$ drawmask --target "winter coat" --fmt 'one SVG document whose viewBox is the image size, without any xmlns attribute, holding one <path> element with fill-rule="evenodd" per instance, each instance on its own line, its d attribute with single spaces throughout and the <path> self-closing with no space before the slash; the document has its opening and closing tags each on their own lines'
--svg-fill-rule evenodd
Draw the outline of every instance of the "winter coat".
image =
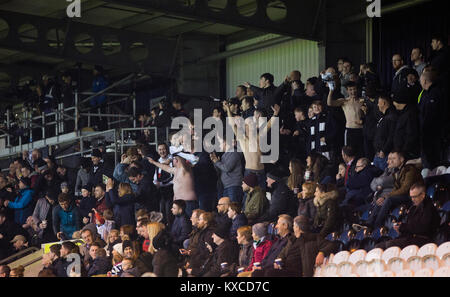
<svg viewBox="0 0 450 297">
<path fill-rule="evenodd" d="M 221 263 L 227 262 L 229 266 L 233 264 L 238 262 L 239 251 L 237 243 L 227 238 L 220 245 L 216 247 L 212 254 L 205 264 L 203 268 L 203 273 L 200 274 L 205 277 L 219 277 L 222 273 Z"/>
<path fill-rule="evenodd" d="M 55 236 L 59 232 L 63 232 L 67 239 L 72 239 L 72 234 L 76 231 L 81 229 L 81 223 L 80 218 L 79 211 L 77 207 L 72 204 L 67 211 L 64 211 L 61 206 L 57 205 L 59 206 L 54 207 L 53 212 L 53 229 Z"/>
<path fill-rule="evenodd" d="M 75 191 L 76 193 L 81 192 L 82 185 L 83 186 L 88 184 L 91 177 L 91 176 L 90 172 L 86 172 L 83 168 L 80 168 L 78 171 L 76 179 L 75 187 Z"/>
<path fill-rule="evenodd" d="M 256 98 L 258 102 L 257 108 L 265 110 L 270 116 L 273 112 L 270 107 L 274 105 L 275 104 L 279 104 L 279 99 L 275 96 L 277 92 L 276 93 L 277 89 L 276 87 L 272 85 L 266 88 L 259 88 L 253 85 L 249 88 L 253 91 Z"/>
<path fill-rule="evenodd" d="M 394 143 L 393 149 L 409 153 L 408 158 L 414 158 L 419 156 L 420 149 L 419 134 L 419 124 L 417 108 L 414 106 L 407 105 L 403 110 L 398 112 L 399 116 L 397 122 L 394 134 L 393 145 Z"/>
<path fill-rule="evenodd" d="M 80 214 L 82 218 L 89 218 L 89 213 L 91 213 L 93 208 L 95 208 L 97 200 L 94 197 L 90 196 L 88 197 L 82 197 L 79 204 L 79 208 Z"/>
<path fill-rule="evenodd" d="M 420 172 L 414 165 L 408 164 L 402 166 L 400 170 L 394 174 L 394 186 L 393 191 L 389 193 L 387 197 L 402 195 L 408 195 L 410 188 L 413 184 L 422 180 L 422 177 Z"/>
<path fill-rule="evenodd" d="M 24 225 L 28 217 L 32 215 L 33 211 L 33 199 L 34 191 L 28 188 L 20 190 L 18 195 L 13 202 L 9 202 L 8 207 L 9 208 L 14 210 L 14 221 L 20 225 Z"/>
<path fill-rule="evenodd" d="M 397 121 L 398 117 L 394 107 L 390 107 L 385 114 L 381 116 L 376 126 L 374 140 L 373 140 L 375 152 L 384 152 L 386 156 L 393 148 L 394 135 Z"/>
<path fill-rule="evenodd" d="M 89 183 L 94 186 L 103 183 L 103 175 L 110 177 L 113 175 L 113 169 L 108 166 L 110 165 L 105 162 L 99 162 L 99 164 L 97 165 L 93 165 L 93 167 L 90 176 Z"/>
<path fill-rule="evenodd" d="M 232 221 L 230 232 L 230 238 L 234 240 L 236 239 L 237 234 L 237 230 L 242 226 L 248 225 L 247 224 L 247 219 L 243 213 L 240 213 L 236 215 L 236 216 Z"/>
<path fill-rule="evenodd" d="M 424 236 L 430 239 L 432 239 L 436 232 L 439 226 L 440 222 L 440 218 L 438 212 L 433 204 L 432 200 L 428 197 L 425 197 L 423 201 L 417 206 L 414 205 L 409 209 L 406 221 L 405 223 L 401 224 L 399 229 L 400 233 L 400 237 Z"/>
<path fill-rule="evenodd" d="M 322 114 L 316 115 L 307 122 L 307 129 L 309 137 L 308 140 L 309 145 L 307 147 L 307 154 L 314 151 L 321 152 L 330 152 L 329 140 L 332 136 L 330 131 L 331 127 L 327 113 L 323 112 Z M 321 138 L 325 138 L 325 142 L 320 141 Z"/>
<path fill-rule="evenodd" d="M 263 269 L 268 269 L 273 267 L 274 260 L 278 258 L 278 257 L 281 252 L 287 244 L 290 239 L 294 236 L 293 234 L 289 233 L 284 237 L 276 236 L 272 243 L 271 247 L 268 253 L 261 262 L 261 266 Z"/>
<path fill-rule="evenodd" d="M 252 258 L 252 259 L 249 265 L 246 269 L 246 271 L 251 271 L 254 263 L 259 262 L 261 263 L 265 257 L 266 257 L 270 250 L 273 243 L 272 240 L 268 239 L 267 235 L 266 237 L 264 237 L 262 241 L 257 245 L 254 242 L 253 249 L 254 247 L 254 252 Z"/>
<path fill-rule="evenodd" d="M 214 212 L 214 217 L 215 225 L 218 226 L 224 226 L 224 228 L 230 229 L 232 225 L 232 220 L 228 217 L 227 212 L 223 213 Z"/>
<path fill-rule="evenodd" d="M 320 228 L 319 234 L 324 238 L 329 234 L 336 230 L 339 226 L 340 220 L 340 216 L 337 201 L 339 194 L 337 191 L 330 191 L 332 192 L 327 192 L 315 197 L 314 200 L 314 204 L 317 208 L 317 212 L 314 221 L 314 228 Z"/>
<path fill-rule="evenodd" d="M 220 178 L 224 188 L 228 188 L 234 186 L 241 186 L 243 177 L 243 166 L 241 161 L 242 153 L 236 152 L 225 152 L 222 156 L 220 161 L 214 163 L 214 167 L 220 170 Z"/>
<path fill-rule="evenodd" d="M 240 245 L 239 256 L 239 267 L 248 267 L 248 266 L 251 262 L 252 257 L 254 252 L 253 246 L 254 245 L 250 243 L 245 245 Z"/>
<path fill-rule="evenodd" d="M 370 184 L 373 179 L 381 173 L 379 169 L 371 165 L 367 165 L 366 167 L 359 172 L 355 172 L 355 174 L 349 177 L 346 187 L 348 192 L 352 191 L 359 198 L 367 197 L 371 192 Z"/>
<path fill-rule="evenodd" d="M 205 255 L 209 255 L 209 251 L 206 246 L 204 242 L 209 242 L 209 245 L 214 246 L 214 243 L 212 239 L 213 229 L 208 226 L 207 228 L 199 230 L 193 234 L 190 238 L 189 248 L 188 249 L 192 250 L 188 260 L 192 269 L 192 275 L 198 275 L 201 271 L 201 265 L 203 265 L 205 261 Z"/>
<path fill-rule="evenodd" d="M 392 169 L 386 168 L 383 174 L 378 177 L 374 178 L 371 183 L 371 191 L 376 192 L 378 187 L 381 187 L 381 194 L 378 196 L 384 196 L 391 192 L 394 186 L 394 170 Z"/>
<path fill-rule="evenodd" d="M 113 210 L 116 227 L 119 228 L 124 225 L 135 225 L 135 214 L 134 210 L 135 196 L 132 194 L 126 194 L 121 197 L 119 197 L 116 190 L 112 189 L 106 193 L 106 199 L 108 206 L 112 208 Z"/>
<path fill-rule="evenodd" d="M 159 203 L 156 188 L 152 180 L 148 175 L 144 175 L 144 177 L 137 186 L 137 189 L 134 193 L 136 197 L 136 202 L 146 207 L 148 211 L 159 211 Z M 133 185 L 132 186 L 133 189 Z"/>
<path fill-rule="evenodd" d="M 184 212 L 183 214 L 175 216 L 170 232 L 174 243 L 175 244 L 180 248 L 183 246 L 183 242 L 187 239 L 189 238 L 189 234 L 191 233 L 192 229 L 192 225 L 188 217 Z"/>
<path fill-rule="evenodd" d="M 88 276 L 101 275 L 105 274 L 109 271 L 111 270 L 112 266 L 111 261 L 109 258 L 105 257 L 99 257 L 95 259 L 94 258 L 93 262 L 88 271 Z"/>
<path fill-rule="evenodd" d="M 197 197 L 202 196 L 202 194 L 216 193 L 217 178 L 217 174 L 212 161 L 211 160 L 208 153 L 204 152 L 199 152 L 193 154 L 199 158 L 197 164 L 193 167 L 192 171 L 194 179 L 194 186 Z"/>
<path fill-rule="evenodd" d="M 314 196 L 305 199 L 301 198 L 298 199 L 298 205 L 297 215 L 300 216 L 304 216 L 308 218 L 311 224 L 313 223 L 316 213 L 316 207 L 314 204 Z"/>
<path fill-rule="evenodd" d="M 265 192 L 258 186 L 256 186 L 253 191 L 247 194 L 247 198 L 245 203 L 244 212 L 245 215 L 249 221 L 256 221 L 264 214 L 266 210 L 269 206 L 269 202 L 266 197 Z"/>
<path fill-rule="evenodd" d="M 284 182 L 276 182 L 272 184 L 273 191 L 271 196 L 270 205 L 268 212 L 264 215 L 263 220 L 266 221 L 273 221 L 277 220 L 278 216 L 281 214 L 288 214 L 292 216 L 295 216 L 298 205 L 297 204 L 297 199 L 295 198 L 293 193 Z"/>
<path fill-rule="evenodd" d="M 138 271 L 140 275 L 141 275 L 146 272 L 153 272 L 153 257 L 154 257 L 151 253 L 147 252 L 142 252 L 136 260 L 134 264 Z"/>
<path fill-rule="evenodd" d="M 178 267 L 176 258 L 169 250 L 165 249 L 158 249 L 158 251 L 154 254 L 152 264 L 153 268 L 153 272 L 159 277 L 178 277 Z"/>
<path fill-rule="evenodd" d="M 282 259 L 283 264 L 282 269 L 288 272 L 290 275 L 295 276 L 312 277 L 313 275 L 315 260 L 318 253 L 321 252 L 327 257 L 336 250 L 335 244 L 326 240 L 318 234 L 308 233 L 302 233 L 300 237 L 291 236 L 285 247 L 281 252 L 278 257 Z"/>
</svg>

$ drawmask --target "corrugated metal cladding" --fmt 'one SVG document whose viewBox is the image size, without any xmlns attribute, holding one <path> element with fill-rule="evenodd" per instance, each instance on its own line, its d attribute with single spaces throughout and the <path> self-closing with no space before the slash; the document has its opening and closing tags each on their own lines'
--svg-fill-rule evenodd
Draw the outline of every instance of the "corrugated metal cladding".
<svg viewBox="0 0 450 297">
<path fill-rule="evenodd" d="M 302 74 L 302 81 L 305 83 L 308 78 L 314 76 L 318 76 L 319 70 L 319 51 L 317 42 L 298 39 L 289 41 L 263 49 L 257 50 L 227 58 L 227 98 L 234 97 L 236 87 L 244 82 L 249 82 L 257 86 L 261 74 L 268 72 L 273 74 L 275 78 L 275 85 L 279 85 L 292 70 L 299 70 Z M 275 38 L 281 35 L 269 34 L 260 37 L 237 43 L 228 45 L 226 50 L 231 50 Z"/>
</svg>

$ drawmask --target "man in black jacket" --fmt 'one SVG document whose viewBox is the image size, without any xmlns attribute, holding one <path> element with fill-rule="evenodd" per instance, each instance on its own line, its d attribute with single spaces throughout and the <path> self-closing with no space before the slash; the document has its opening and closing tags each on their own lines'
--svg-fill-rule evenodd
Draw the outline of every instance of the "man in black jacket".
<svg viewBox="0 0 450 297">
<path fill-rule="evenodd" d="M 409 88 L 402 88 L 395 96 L 394 101 L 394 105 L 397 110 L 399 115 L 395 129 L 393 142 L 394 146 L 394 150 L 399 150 L 407 153 L 407 159 L 413 159 L 418 158 L 420 154 L 419 131 L 418 111 L 416 106 L 408 104 L 411 100 L 411 93 Z"/>
<path fill-rule="evenodd" d="M 192 226 L 189 219 L 185 213 L 186 204 L 184 200 L 175 200 L 172 207 L 171 211 L 175 218 L 171 227 L 171 231 L 170 232 L 172 239 L 173 244 L 177 246 L 177 249 L 182 248 L 184 241 L 189 238 L 189 234 L 190 234 L 192 230 Z"/>
<path fill-rule="evenodd" d="M 12 220 L 8 220 L 5 210 L 1 210 L 0 213 L 0 260 L 14 253 L 12 247 L 10 243 L 13 238 L 17 235 L 21 235 L 28 236 L 27 232 L 19 225 Z"/>
<path fill-rule="evenodd" d="M 375 156 L 373 160 L 373 164 L 377 167 L 384 171 L 387 166 L 387 157 L 391 151 L 394 144 L 394 139 L 395 127 L 397 123 L 397 113 L 395 109 L 392 105 L 390 98 L 386 95 L 381 95 L 378 99 L 378 109 L 381 114 L 381 118 L 379 119 L 375 129 L 375 136 L 373 141 L 373 145 L 375 150 Z"/>
<path fill-rule="evenodd" d="M 260 76 L 259 87 L 254 86 L 247 82 L 243 84 L 244 86 L 251 89 L 255 95 L 257 102 L 257 108 L 265 110 L 270 117 L 273 113 L 271 106 L 276 104 L 280 105 L 278 98 L 274 95 L 277 88 L 273 85 L 274 81 L 273 75 L 269 73 L 265 73 Z"/>
<path fill-rule="evenodd" d="M 280 170 L 275 169 L 267 174 L 267 185 L 272 191 L 270 202 L 270 206 L 267 213 L 263 216 L 262 221 L 275 221 L 279 215 L 283 214 L 287 214 L 291 215 L 295 214 L 298 207 L 298 200 L 294 196 L 293 192 L 289 189 L 286 183 L 282 181 L 283 175 Z"/>
<path fill-rule="evenodd" d="M 408 74 L 414 73 L 411 71 L 413 71 L 417 74 L 415 70 L 404 64 L 404 61 L 400 54 L 394 54 L 392 58 L 392 63 L 394 71 L 396 71 L 392 82 L 391 89 L 391 96 L 392 100 L 394 98 L 396 93 L 398 93 L 401 89 L 406 88 L 407 84 L 407 80 Z"/>
<path fill-rule="evenodd" d="M 433 70 L 425 70 L 420 79 L 423 90 L 418 106 L 419 110 L 419 120 L 421 140 L 421 155 L 423 167 L 431 170 L 438 166 L 441 160 L 443 131 L 444 131 L 446 116 L 446 109 L 443 103 L 446 99 L 440 86 L 436 83 L 437 79 L 437 73 Z"/>
<path fill-rule="evenodd" d="M 146 208 L 148 212 L 155 211 L 159 211 L 159 198 L 152 180 L 149 176 L 143 173 L 142 170 L 132 166 L 128 172 L 128 178 L 133 184 L 137 185 L 137 189 L 134 194 L 135 194 L 137 202 L 135 206 L 135 210 Z"/>
<path fill-rule="evenodd" d="M 103 175 L 110 177 L 114 176 L 113 175 L 113 169 L 111 168 L 104 162 L 102 154 L 99 149 L 93 149 L 91 157 L 92 163 L 93 164 L 91 176 L 89 182 L 91 184 L 96 185 L 102 183 L 103 183 Z"/>
<path fill-rule="evenodd" d="M 433 237 L 439 226 L 440 220 L 439 214 L 434 206 L 432 201 L 426 194 L 426 186 L 422 181 L 411 186 L 409 194 L 411 198 L 413 205 L 408 212 L 406 223 L 396 223 L 393 228 L 401 235 L 397 238 L 386 242 L 381 243 L 376 246 L 385 249 L 393 246 L 397 246 L 403 248 L 409 245 L 414 245 L 421 246 L 432 241 Z"/>
</svg>

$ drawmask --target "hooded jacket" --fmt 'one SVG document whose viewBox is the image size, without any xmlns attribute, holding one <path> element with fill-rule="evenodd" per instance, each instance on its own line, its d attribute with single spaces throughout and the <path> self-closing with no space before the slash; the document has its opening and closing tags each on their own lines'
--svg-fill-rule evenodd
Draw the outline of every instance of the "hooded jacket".
<svg viewBox="0 0 450 297">
<path fill-rule="evenodd" d="M 269 206 L 269 202 L 266 197 L 264 192 L 258 185 L 253 191 L 247 194 L 247 200 L 246 198 L 244 213 L 248 220 L 254 222 L 258 220 L 264 213 Z"/>
<path fill-rule="evenodd" d="M 327 192 L 315 197 L 314 200 L 314 204 L 317 208 L 317 212 L 314 221 L 314 228 L 320 228 L 319 234 L 324 238 L 330 233 L 337 230 L 339 224 L 340 218 L 338 206 L 337 199 L 339 195 L 338 191 L 330 191 L 332 192 Z"/>
<path fill-rule="evenodd" d="M 263 219 L 265 221 L 275 221 L 280 214 L 288 214 L 295 217 L 295 212 L 298 206 L 297 201 L 292 192 L 285 183 L 278 181 L 272 184 L 273 191 L 271 197 L 270 206 L 266 214 Z"/>
<path fill-rule="evenodd" d="M 60 205 L 53 208 L 53 230 L 55 235 L 59 232 L 63 232 L 65 236 L 69 239 L 71 239 L 74 232 L 81 229 L 81 225 L 79 212 L 77 206 L 71 205 L 67 211 L 64 211 Z"/>
</svg>

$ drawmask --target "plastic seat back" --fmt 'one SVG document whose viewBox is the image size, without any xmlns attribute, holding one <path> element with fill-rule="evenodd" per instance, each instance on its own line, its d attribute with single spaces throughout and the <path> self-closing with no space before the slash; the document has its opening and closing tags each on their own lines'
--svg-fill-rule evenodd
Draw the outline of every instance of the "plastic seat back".
<svg viewBox="0 0 450 297">
<path fill-rule="evenodd" d="M 381 277 L 381 274 L 386 270 L 387 266 L 383 260 L 379 259 L 373 259 L 370 263 L 369 261 L 368 269 L 368 273 L 371 273 L 378 277 Z"/>
<path fill-rule="evenodd" d="M 419 250 L 417 254 L 417 256 L 422 257 L 424 257 L 428 255 L 435 255 L 437 248 L 438 248 L 436 244 L 434 243 L 428 243 L 430 244 L 423 245 Z"/>
<path fill-rule="evenodd" d="M 350 255 L 351 254 L 347 251 L 342 251 L 333 256 L 331 263 L 337 264 L 338 265 L 342 262 L 347 261 Z"/>
<path fill-rule="evenodd" d="M 355 270 L 356 274 L 357 274 L 361 277 L 365 277 L 367 276 L 368 268 L 368 262 L 361 260 L 362 261 L 358 261 L 355 265 Z"/>
<path fill-rule="evenodd" d="M 351 262 L 345 261 L 346 262 L 341 262 L 338 266 L 338 272 L 341 277 L 348 277 L 355 272 L 355 266 Z"/>
<path fill-rule="evenodd" d="M 443 256 L 449 253 L 450 253 L 450 241 L 446 241 L 448 242 L 443 243 L 438 247 L 436 251 L 436 255 L 441 259 L 443 258 Z"/>
<path fill-rule="evenodd" d="M 382 258 L 383 250 L 380 248 L 376 248 L 371 250 L 367 253 L 367 254 L 365 258 L 366 261 L 369 262 L 375 259 L 380 259 Z"/>
<path fill-rule="evenodd" d="M 444 267 L 442 267 L 435 271 L 433 275 L 435 277 L 450 277 L 450 267 L 448 266 Z"/>
<path fill-rule="evenodd" d="M 433 270 L 429 268 L 424 268 L 420 270 L 416 272 L 415 272 L 414 276 L 417 277 L 432 277 L 433 275 Z"/>
<path fill-rule="evenodd" d="M 417 256 L 413 256 L 409 258 L 407 262 L 408 262 L 409 269 L 414 271 L 415 272 L 421 270 L 423 267 L 424 269 L 423 265 L 422 258 Z"/>
<path fill-rule="evenodd" d="M 365 259 L 367 252 L 365 250 L 361 249 L 354 252 L 349 256 L 348 261 L 354 264 L 355 264 L 359 261 L 361 261 Z"/>
<path fill-rule="evenodd" d="M 403 259 L 399 257 L 393 257 L 395 258 L 391 258 L 388 263 L 389 269 L 397 274 L 398 273 L 408 268 L 408 263 Z"/>
<path fill-rule="evenodd" d="M 414 276 L 414 272 L 413 271 L 409 269 L 404 269 L 406 270 L 403 270 L 398 273 L 396 273 L 396 276 L 399 277 L 412 277 Z"/>
<path fill-rule="evenodd" d="M 401 250 L 399 257 L 402 258 L 407 261 L 410 257 L 416 256 L 419 249 L 418 246 L 414 245 L 410 245 L 406 247 Z"/>
<path fill-rule="evenodd" d="M 444 263 L 435 255 L 428 255 L 424 257 L 422 257 L 422 259 L 423 267 L 432 269 L 433 271 L 438 269 L 442 266 L 444 266 L 440 263 Z"/>
<path fill-rule="evenodd" d="M 382 271 L 381 277 L 394 277 L 396 276 L 394 272 L 392 271 L 388 270 L 383 272 Z"/>
<path fill-rule="evenodd" d="M 382 260 L 384 260 L 386 264 L 388 264 L 390 259 L 395 258 L 393 257 L 397 257 L 400 255 L 401 249 L 398 247 L 394 247 L 396 246 L 388 248 L 384 251 L 382 256 Z"/>
<path fill-rule="evenodd" d="M 338 277 L 338 266 L 336 264 L 330 263 L 325 266 L 323 274 L 326 277 Z"/>
</svg>

